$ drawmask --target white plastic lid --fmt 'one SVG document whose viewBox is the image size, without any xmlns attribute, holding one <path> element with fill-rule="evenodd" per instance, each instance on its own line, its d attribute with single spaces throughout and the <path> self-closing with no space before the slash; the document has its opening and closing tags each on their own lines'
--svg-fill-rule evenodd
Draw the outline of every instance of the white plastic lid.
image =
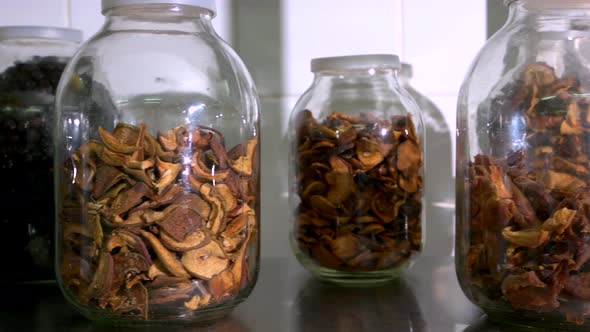
<svg viewBox="0 0 590 332">
<path fill-rule="evenodd" d="M 401 65 L 401 76 L 407 78 L 412 78 L 413 76 L 413 67 L 412 65 L 408 63 L 402 62 Z"/>
<path fill-rule="evenodd" d="M 0 29 L 0 39 L 28 39 L 32 38 L 39 39 L 61 40 L 79 43 L 83 42 L 83 35 L 82 31 L 74 29 L 39 26 L 2 26 Z"/>
<path fill-rule="evenodd" d="M 359 70 L 375 68 L 380 69 L 400 69 L 400 61 L 398 55 L 388 54 L 372 54 L 368 55 L 358 55 L 334 57 L 316 58 L 312 59 L 311 64 L 311 72 L 326 71 L 353 70 Z"/>
<path fill-rule="evenodd" d="M 102 13 L 104 13 L 108 10 L 117 7 L 130 5 L 153 4 L 171 4 L 191 6 L 200 7 L 211 11 L 213 17 L 216 13 L 215 0 L 102 0 Z"/>
</svg>

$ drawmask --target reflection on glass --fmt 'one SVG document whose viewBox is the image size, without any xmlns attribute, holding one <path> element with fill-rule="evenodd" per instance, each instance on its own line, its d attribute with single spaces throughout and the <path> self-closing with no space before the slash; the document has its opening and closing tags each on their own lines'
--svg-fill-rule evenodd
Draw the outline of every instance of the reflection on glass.
<svg viewBox="0 0 590 332">
<path fill-rule="evenodd" d="M 295 300 L 293 317 L 297 320 L 294 323 L 294 330 L 311 332 L 318 331 L 337 331 L 341 332 L 356 331 L 396 331 L 400 332 L 409 331 L 419 332 L 428 330 L 414 294 L 404 280 L 400 279 L 392 283 L 378 287 L 354 288 L 343 287 L 321 282 L 315 279 L 309 279 L 301 289 Z"/>
<path fill-rule="evenodd" d="M 484 315 L 478 320 L 473 323 L 463 330 L 463 332 L 523 332 L 527 331 L 529 332 L 534 330 L 525 328 L 521 328 L 513 325 L 507 326 L 497 324 L 492 322 Z"/>
</svg>

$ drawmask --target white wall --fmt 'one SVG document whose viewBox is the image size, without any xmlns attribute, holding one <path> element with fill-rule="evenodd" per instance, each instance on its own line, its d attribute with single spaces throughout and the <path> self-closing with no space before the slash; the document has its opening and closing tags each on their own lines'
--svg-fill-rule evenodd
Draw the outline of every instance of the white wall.
<svg viewBox="0 0 590 332">
<path fill-rule="evenodd" d="M 286 146 L 282 138 L 288 115 L 294 103 L 310 83 L 309 61 L 312 57 L 370 53 L 395 53 L 414 65 L 414 86 L 435 101 L 442 110 L 453 132 L 455 127 L 455 107 L 460 84 L 472 60 L 485 41 L 486 35 L 486 0 L 480 0 L 265 0 L 217 0 L 218 14 L 213 23 L 221 36 L 233 45 L 249 67 L 261 93 L 262 106 L 263 210 L 262 216 L 263 256 L 286 256 L 290 251 L 287 241 L 289 226 L 285 196 L 286 184 Z M 103 21 L 100 11 L 100 0 L 0 0 L 0 25 L 50 25 L 82 29 L 87 39 L 98 30 Z"/>
</svg>

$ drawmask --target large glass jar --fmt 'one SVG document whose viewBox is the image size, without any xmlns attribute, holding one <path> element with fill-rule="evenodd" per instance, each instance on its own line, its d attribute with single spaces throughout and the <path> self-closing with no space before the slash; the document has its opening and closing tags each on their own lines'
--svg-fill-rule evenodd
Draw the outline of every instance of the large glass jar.
<svg viewBox="0 0 590 332">
<path fill-rule="evenodd" d="M 345 283 L 375 283 L 388 281 L 396 277 L 399 271 L 410 263 L 422 247 L 422 198 L 423 134 L 422 121 L 415 102 L 398 82 L 399 58 L 393 55 L 364 55 L 314 59 L 310 65 L 315 77 L 311 86 L 298 101 L 291 115 L 289 132 L 291 147 L 290 200 L 293 216 L 291 243 L 296 256 L 303 266 L 321 279 Z"/>
<path fill-rule="evenodd" d="M 467 296 L 493 319 L 523 325 L 541 326 L 546 329 L 577 326 L 586 330 L 590 325 L 590 173 L 589 169 L 590 145 L 590 71 L 590 3 L 586 1 L 562 0 L 523 0 L 508 2 L 510 15 L 504 27 L 489 40 L 475 61 L 461 90 L 458 108 L 456 264 L 461 286 Z"/>
<path fill-rule="evenodd" d="M 428 184 L 424 189 L 424 212 L 428 227 L 428 234 L 433 234 L 425 240 L 424 254 L 451 255 L 452 251 L 454 234 L 453 218 L 454 206 L 454 192 L 452 146 L 450 129 L 441 110 L 429 99 L 413 87 L 410 83 L 413 76 L 413 66 L 408 63 L 401 63 L 400 80 L 403 87 L 415 100 L 421 112 L 426 137 L 424 146 L 426 163 L 424 173 L 424 181 Z"/>
<path fill-rule="evenodd" d="M 3 190 L 2 214 L 0 218 L 2 229 L 0 236 L 0 251 L 4 253 L 4 262 L 8 268 L 0 276 L 2 282 L 40 282 L 54 279 L 54 238 L 53 165 L 53 130 L 55 94 L 60 77 L 70 57 L 75 53 L 82 38 L 82 33 L 77 30 L 49 27 L 30 26 L 0 26 L 0 180 Z"/>
<path fill-rule="evenodd" d="M 239 57 L 213 30 L 214 1 L 196 0 L 111 0 L 101 2 L 106 21 L 100 31 L 81 48 L 66 68 L 57 95 L 56 194 L 59 282 L 66 297 L 81 312 L 92 319 L 122 322 L 202 321 L 224 316 L 249 295 L 256 281 L 259 267 L 259 105 L 253 81 Z"/>
</svg>

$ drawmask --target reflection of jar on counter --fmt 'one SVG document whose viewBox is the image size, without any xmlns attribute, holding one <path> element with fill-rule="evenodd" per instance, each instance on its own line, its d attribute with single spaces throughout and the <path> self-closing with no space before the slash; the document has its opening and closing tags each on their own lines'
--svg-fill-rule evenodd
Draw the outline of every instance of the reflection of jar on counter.
<svg viewBox="0 0 590 332">
<path fill-rule="evenodd" d="M 505 2 L 509 5 L 510 15 L 504 27 L 488 41 L 474 63 L 462 87 L 458 105 L 456 266 L 461 287 L 472 302 L 480 307 L 494 320 L 547 329 L 571 328 L 587 330 L 590 326 L 590 150 L 590 52 L 590 5 L 587 1 L 561 0 L 517 0 Z"/>
<path fill-rule="evenodd" d="M 425 217 L 427 221 L 428 231 L 424 251 L 427 254 L 448 255 L 452 253 L 453 234 L 454 187 L 452 165 L 453 167 L 451 135 L 449 127 L 442 112 L 433 102 L 410 85 L 410 81 L 413 75 L 413 69 L 410 64 L 402 63 L 400 74 L 400 81 L 403 87 L 415 100 L 421 112 L 425 131 L 425 157 L 426 161 L 424 173 L 427 184 L 424 191 Z"/>
<path fill-rule="evenodd" d="M 294 304 L 295 330 L 312 332 L 331 331 L 373 331 L 377 332 L 386 331 L 410 331 L 421 332 L 430 330 L 427 324 L 415 295 L 409 284 L 401 277 L 399 280 L 377 287 L 339 287 L 333 284 L 323 283 L 315 279 L 310 279 L 301 287 Z"/>
<path fill-rule="evenodd" d="M 0 219 L 2 230 L 0 237 L 0 251 L 4 253 L 4 263 L 10 267 L 10 273 L 1 273 L 0 280 L 7 281 L 42 281 L 54 279 L 53 263 L 54 255 L 53 160 L 53 140 L 54 96 L 63 70 L 69 58 L 73 55 L 82 39 L 82 33 L 76 30 L 46 27 L 13 26 L 15 27 L 0 27 L 0 179 L 3 191 L 2 215 Z"/>
<path fill-rule="evenodd" d="M 309 90 L 300 98 L 291 116 L 289 133 L 291 146 L 290 201 L 294 216 L 291 240 L 297 257 L 302 264 L 320 278 L 340 282 L 380 282 L 390 280 L 415 257 L 422 247 L 422 201 L 423 131 L 422 122 L 415 103 L 398 82 L 399 58 L 393 55 L 365 55 L 314 59 L 311 64 L 315 78 Z"/>
<path fill-rule="evenodd" d="M 194 322 L 215 319 L 227 314 L 250 294 L 257 279 L 259 252 L 259 169 L 258 100 L 252 79 L 237 55 L 214 31 L 211 21 L 215 13 L 215 2 L 211 0 L 113 0 L 102 2 L 105 25 L 77 54 L 68 65 L 58 92 L 56 125 L 60 126 L 56 142 L 58 255 L 58 280 L 67 299 L 82 313 L 91 319 L 123 322 L 138 321 L 146 323 L 169 321 Z"/>
</svg>

